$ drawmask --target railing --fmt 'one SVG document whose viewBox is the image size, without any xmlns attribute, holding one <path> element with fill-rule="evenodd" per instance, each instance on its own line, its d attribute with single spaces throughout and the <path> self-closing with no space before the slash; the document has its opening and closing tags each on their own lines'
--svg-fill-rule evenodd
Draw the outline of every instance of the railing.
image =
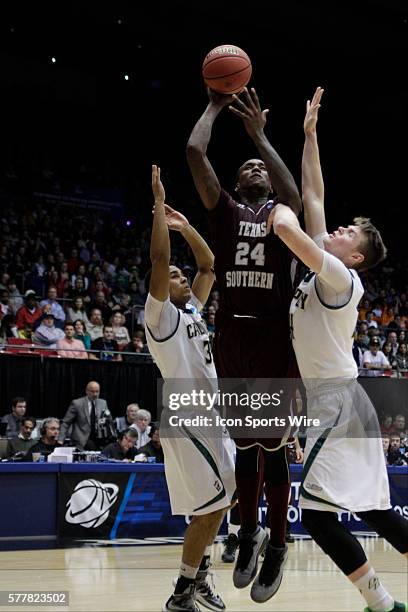
<svg viewBox="0 0 408 612">
<path fill-rule="evenodd" d="M 31 343 L 27 342 L 28 343 L 16 344 L 18 345 L 6 343 L 0 347 L 0 353 L 15 354 L 24 354 L 37 355 L 42 358 L 46 357 L 57 358 L 65 358 L 59 354 L 59 351 L 66 353 L 67 352 L 79 352 L 91 354 L 99 355 L 98 359 L 105 361 L 111 361 L 106 359 L 102 359 L 102 355 L 108 353 L 114 355 L 137 357 L 141 362 L 146 361 L 154 361 L 150 353 L 140 353 L 125 351 L 97 350 L 75 349 L 63 348 L 65 349 L 51 348 L 48 346 Z M 73 359 L 77 359 L 74 356 Z"/>
</svg>

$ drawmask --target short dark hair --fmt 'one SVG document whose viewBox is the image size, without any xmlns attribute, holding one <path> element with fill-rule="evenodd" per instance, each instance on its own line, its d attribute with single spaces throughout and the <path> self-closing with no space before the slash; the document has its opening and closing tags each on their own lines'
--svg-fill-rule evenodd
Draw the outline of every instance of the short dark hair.
<svg viewBox="0 0 408 612">
<path fill-rule="evenodd" d="M 127 435 L 135 439 L 135 441 L 138 437 L 138 433 L 136 429 L 132 428 L 128 428 L 124 430 L 120 432 L 119 432 L 117 436 L 118 440 L 122 440 L 125 435 Z"/>
<path fill-rule="evenodd" d="M 75 326 L 73 322 L 69 321 L 67 321 L 64 326 L 64 331 L 67 327 L 71 327 L 75 328 Z"/>
<path fill-rule="evenodd" d="M 29 421 L 33 423 L 34 429 L 36 426 L 36 419 L 33 417 L 28 416 L 24 416 L 22 420 L 21 421 L 21 425 L 24 425 L 25 423 L 25 422 Z"/>
<path fill-rule="evenodd" d="M 384 244 L 380 233 L 376 227 L 372 224 L 370 219 L 365 217 L 356 217 L 353 221 L 356 226 L 361 230 L 363 237 L 360 243 L 359 248 L 364 256 L 364 260 L 355 266 L 355 270 L 362 271 L 367 270 L 374 267 L 383 260 L 384 260 L 387 255 L 387 250 Z"/>
<path fill-rule="evenodd" d="M 113 328 L 112 324 L 106 324 L 104 325 L 103 326 L 103 332 L 108 328 L 114 329 Z"/>
<path fill-rule="evenodd" d="M 12 398 L 12 407 L 14 408 L 19 403 L 26 403 L 26 399 L 23 397 L 19 396 Z"/>
</svg>

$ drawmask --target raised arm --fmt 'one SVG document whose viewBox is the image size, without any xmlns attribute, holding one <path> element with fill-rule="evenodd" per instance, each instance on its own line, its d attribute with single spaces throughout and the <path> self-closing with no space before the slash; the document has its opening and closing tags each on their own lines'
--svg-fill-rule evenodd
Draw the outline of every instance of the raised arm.
<svg viewBox="0 0 408 612">
<path fill-rule="evenodd" d="M 243 92 L 243 99 L 238 98 L 236 95 L 232 96 L 236 106 L 228 106 L 233 113 L 242 118 L 246 130 L 253 141 L 260 155 L 265 164 L 271 183 L 276 193 L 283 203 L 287 204 L 297 215 L 301 212 L 302 204 L 296 184 L 292 175 L 276 151 L 272 146 L 266 136 L 264 130 L 268 108 L 262 111 L 260 105 L 258 97 L 253 87 L 250 94 L 246 87 Z"/>
<path fill-rule="evenodd" d="M 169 232 L 166 221 L 165 210 L 165 193 L 163 185 L 160 178 L 160 168 L 154 165 L 152 167 L 152 188 L 154 196 L 154 202 L 153 223 L 150 250 L 150 257 L 152 266 L 152 270 L 149 289 L 149 293 L 158 300 L 163 302 L 169 297 L 169 283 L 170 243 Z"/>
<path fill-rule="evenodd" d="M 304 212 L 306 231 L 309 236 L 313 237 L 326 231 L 326 225 L 324 207 L 324 186 L 320 162 L 319 152 L 316 127 L 321 98 L 324 90 L 319 86 L 315 92 L 312 101 L 307 101 L 304 123 L 305 138 L 302 162 L 302 196 L 304 207 Z"/>
<path fill-rule="evenodd" d="M 219 95 L 208 89 L 210 100 L 205 111 L 194 127 L 187 144 L 187 159 L 193 178 L 196 188 L 206 209 L 210 211 L 214 209 L 218 201 L 221 189 L 220 184 L 213 168 L 207 156 L 207 149 L 211 136 L 213 123 L 223 107 L 231 103 L 233 97 Z"/>
<path fill-rule="evenodd" d="M 166 221 L 169 228 L 180 232 L 192 250 L 195 260 L 197 268 L 197 272 L 192 285 L 192 292 L 204 306 L 208 298 L 215 279 L 213 270 L 214 260 L 214 256 L 208 245 L 202 237 L 189 223 L 186 217 L 169 206 L 165 204 Z"/>
</svg>

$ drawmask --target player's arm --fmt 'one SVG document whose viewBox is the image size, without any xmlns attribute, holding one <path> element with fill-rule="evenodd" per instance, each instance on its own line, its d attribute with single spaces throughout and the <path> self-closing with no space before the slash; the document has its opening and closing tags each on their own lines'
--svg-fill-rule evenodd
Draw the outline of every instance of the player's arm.
<svg viewBox="0 0 408 612">
<path fill-rule="evenodd" d="M 236 106 L 228 106 L 233 113 L 242 118 L 246 130 L 253 141 L 261 157 L 265 164 L 272 185 L 280 200 L 286 204 L 298 215 L 302 208 L 302 202 L 296 184 L 292 175 L 281 158 L 271 144 L 264 133 L 264 129 L 266 122 L 266 116 L 270 109 L 261 110 L 258 97 L 253 87 L 250 94 L 246 87 L 243 92 L 243 100 L 234 95 L 233 99 Z"/>
<path fill-rule="evenodd" d="M 306 113 L 304 121 L 304 128 L 305 138 L 302 161 L 302 196 L 304 207 L 304 212 L 306 231 L 309 236 L 313 237 L 326 232 L 326 224 L 324 208 L 324 185 L 320 161 L 316 127 L 321 98 L 324 90 L 319 86 L 315 92 L 312 101 L 308 100 L 306 106 Z"/>
<path fill-rule="evenodd" d="M 154 164 L 152 167 L 152 187 L 154 198 L 153 225 L 152 230 L 150 250 L 150 256 L 152 267 L 149 292 L 153 297 L 162 302 L 166 301 L 169 295 L 169 273 L 170 251 L 170 243 L 169 232 L 166 220 L 165 209 L 165 193 L 163 185 L 160 178 L 160 168 Z"/>
<path fill-rule="evenodd" d="M 208 93 L 210 100 L 206 109 L 194 127 L 187 144 L 187 159 L 193 178 L 196 188 L 206 209 L 211 211 L 216 207 L 220 194 L 221 189 L 219 181 L 215 172 L 207 156 L 207 148 L 211 137 L 212 127 L 216 118 L 223 108 L 225 106 L 231 103 L 233 97 L 219 95 L 208 89 Z"/>
<path fill-rule="evenodd" d="M 298 219 L 292 210 L 287 206 L 278 203 L 273 209 L 268 219 L 268 233 L 273 225 L 274 232 L 302 262 L 311 270 L 318 274 L 322 271 L 324 253 L 310 237 L 301 229 Z"/>
<path fill-rule="evenodd" d="M 208 245 L 199 233 L 191 226 L 186 217 L 166 204 L 165 206 L 166 221 L 169 228 L 176 231 L 179 231 L 189 245 L 193 253 L 198 271 L 194 279 L 192 286 L 192 293 L 197 297 L 201 304 L 205 304 L 208 298 L 215 279 L 213 270 L 214 260 L 214 256 Z"/>
</svg>

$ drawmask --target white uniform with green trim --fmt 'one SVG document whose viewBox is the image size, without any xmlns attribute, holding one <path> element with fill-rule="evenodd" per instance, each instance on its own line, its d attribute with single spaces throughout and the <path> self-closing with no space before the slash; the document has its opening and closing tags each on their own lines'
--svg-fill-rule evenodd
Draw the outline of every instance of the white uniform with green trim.
<svg viewBox="0 0 408 612">
<path fill-rule="evenodd" d="M 167 436 L 162 426 L 160 435 L 165 458 L 165 470 L 171 505 L 173 514 L 192 515 L 204 515 L 229 506 L 235 491 L 234 460 L 230 439 L 227 431 L 220 428 L 182 426 L 173 428 Z M 198 389 L 216 386 L 216 375 L 207 328 L 200 314 L 203 305 L 193 296 L 185 310 L 177 308 L 169 300 L 161 302 L 149 294 L 145 308 L 146 332 L 148 347 L 160 370 L 166 385 L 172 386 L 172 391 L 184 389 L 183 379 L 193 381 L 191 386 Z M 197 415 L 197 410 L 188 409 L 175 411 L 171 414 L 178 417 L 191 417 Z M 215 411 L 206 411 L 203 406 L 198 412 L 209 418 L 215 418 Z"/>
<path fill-rule="evenodd" d="M 343 509 L 353 512 L 373 510 L 384 510 L 391 507 L 388 479 L 377 415 L 371 401 L 357 380 L 358 370 L 352 354 L 353 334 L 357 319 L 357 306 L 364 292 L 361 282 L 356 272 L 347 268 L 340 260 L 325 251 L 322 269 L 318 275 L 309 272 L 296 291 L 290 309 L 294 348 L 300 372 L 307 391 L 308 407 L 308 417 L 320 419 L 320 426 L 308 429 L 299 506 L 309 509 L 339 511 Z M 315 241 L 322 249 L 325 235 L 316 236 Z"/>
</svg>

